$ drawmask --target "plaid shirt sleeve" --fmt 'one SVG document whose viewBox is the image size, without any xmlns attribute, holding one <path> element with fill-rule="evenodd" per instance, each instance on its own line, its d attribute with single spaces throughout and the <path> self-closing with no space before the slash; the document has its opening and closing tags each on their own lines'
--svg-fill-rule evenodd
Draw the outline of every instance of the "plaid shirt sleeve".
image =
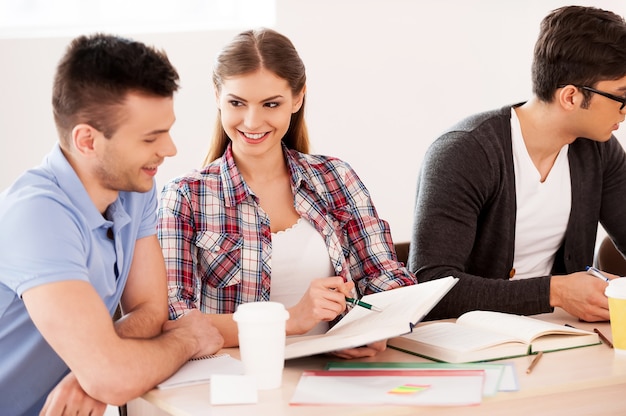
<svg viewBox="0 0 626 416">
<path fill-rule="evenodd" d="M 188 309 L 196 308 L 205 313 L 233 313 L 239 304 L 254 301 L 268 300 L 270 287 L 270 267 L 269 220 L 261 215 L 256 203 L 240 179 L 230 152 L 226 152 L 225 156 L 204 168 L 173 180 L 166 185 L 161 194 L 161 202 L 158 213 L 159 221 L 157 230 L 165 261 L 168 281 L 168 295 L 170 318 L 174 319 Z"/>
<path fill-rule="evenodd" d="M 387 290 L 402 286 L 417 284 L 417 279 L 397 259 L 391 236 L 389 224 L 379 217 L 367 189 L 354 170 L 346 164 L 342 179 L 346 195 L 352 208 L 352 218 L 344 225 L 350 252 L 350 273 L 357 286 L 360 293 L 365 294 Z"/>
<path fill-rule="evenodd" d="M 368 191 L 353 169 L 347 163 L 335 158 L 320 156 L 302 155 L 298 158 L 292 151 L 291 156 L 300 167 L 302 181 L 308 184 L 309 191 L 301 187 L 301 197 L 308 202 L 299 204 L 304 207 L 313 207 L 307 213 L 311 220 L 317 224 L 318 230 L 323 230 L 326 223 L 330 222 L 340 244 L 349 272 L 343 268 L 338 269 L 344 277 L 353 279 L 361 295 L 387 290 L 417 283 L 416 277 L 398 261 L 394 250 L 389 226 L 387 222 L 379 218 Z"/>
<path fill-rule="evenodd" d="M 174 181 L 167 184 L 161 194 L 161 200 L 158 212 L 159 221 L 157 227 L 157 232 L 162 248 L 166 265 L 168 284 L 169 310 L 170 319 L 174 319 L 183 314 L 185 310 L 199 307 L 199 300 L 197 296 L 199 284 L 195 277 L 193 255 L 194 251 L 194 232 L 191 206 L 183 191 L 184 187 Z"/>
</svg>

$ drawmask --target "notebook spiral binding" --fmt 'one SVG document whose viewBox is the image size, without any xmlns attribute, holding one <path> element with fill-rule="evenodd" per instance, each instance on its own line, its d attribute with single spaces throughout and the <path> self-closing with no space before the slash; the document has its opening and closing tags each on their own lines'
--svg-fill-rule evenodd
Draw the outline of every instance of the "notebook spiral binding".
<svg viewBox="0 0 626 416">
<path fill-rule="evenodd" d="M 194 358 L 192 358 L 188 361 L 196 361 L 200 360 L 217 358 L 225 356 L 229 356 L 227 355 L 229 354 L 223 353 L 219 354 L 212 354 Z"/>
</svg>

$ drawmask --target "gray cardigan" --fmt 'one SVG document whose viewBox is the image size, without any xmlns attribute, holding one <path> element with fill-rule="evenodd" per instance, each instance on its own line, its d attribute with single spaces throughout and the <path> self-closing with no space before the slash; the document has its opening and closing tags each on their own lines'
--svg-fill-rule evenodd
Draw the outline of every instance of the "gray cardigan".
<svg viewBox="0 0 626 416">
<path fill-rule="evenodd" d="M 457 284 L 431 312 L 426 319 L 456 317 L 467 311 L 476 309 L 493 310 L 526 315 L 553 311 L 549 303 L 550 275 L 509 282 L 509 276 L 513 266 L 516 212 L 516 195 L 510 124 L 511 105 L 499 110 L 478 114 L 465 119 L 440 137 L 431 145 L 425 156 L 418 185 L 408 266 L 422 282 L 450 275 L 460 278 Z M 626 208 L 626 154 L 615 136 L 605 143 L 579 138 L 570 145 L 568 156 L 570 166 L 572 199 L 570 216 L 563 243 L 556 256 L 552 274 L 567 274 L 582 270 L 593 262 L 598 221 L 602 224 L 622 253 L 626 252 L 626 222 L 622 214 Z"/>
</svg>

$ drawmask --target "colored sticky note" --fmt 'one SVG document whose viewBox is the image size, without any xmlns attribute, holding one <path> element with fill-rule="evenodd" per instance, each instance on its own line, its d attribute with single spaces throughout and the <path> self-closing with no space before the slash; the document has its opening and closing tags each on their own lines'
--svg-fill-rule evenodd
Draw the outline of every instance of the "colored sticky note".
<svg viewBox="0 0 626 416">
<path fill-rule="evenodd" d="M 426 389 L 430 387 L 430 385 L 404 384 L 393 389 L 387 392 L 389 394 L 402 395 L 406 395 L 415 394 Z"/>
</svg>

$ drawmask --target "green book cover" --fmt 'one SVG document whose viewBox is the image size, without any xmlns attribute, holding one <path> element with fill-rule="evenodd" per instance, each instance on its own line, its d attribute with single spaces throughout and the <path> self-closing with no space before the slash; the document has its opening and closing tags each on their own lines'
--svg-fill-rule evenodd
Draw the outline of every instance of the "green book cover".
<svg viewBox="0 0 626 416">
<path fill-rule="evenodd" d="M 395 370 L 414 370 L 418 369 L 429 370 L 485 370 L 485 382 L 482 395 L 486 397 L 495 395 L 499 391 L 518 391 L 517 377 L 515 371 L 515 367 L 510 363 L 462 363 L 458 364 L 435 362 L 365 362 L 343 361 L 333 361 L 328 363 L 324 369 L 333 371 L 362 370 L 380 370 L 384 369 Z"/>
</svg>

